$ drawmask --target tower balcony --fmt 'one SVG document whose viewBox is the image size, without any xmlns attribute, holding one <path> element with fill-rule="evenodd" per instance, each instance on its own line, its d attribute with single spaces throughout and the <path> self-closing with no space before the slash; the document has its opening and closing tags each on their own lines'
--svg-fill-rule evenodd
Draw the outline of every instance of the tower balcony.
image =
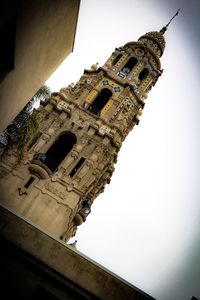
<svg viewBox="0 0 200 300">
<path fill-rule="evenodd" d="M 34 158 L 31 163 L 29 167 L 29 171 L 33 173 L 36 173 L 40 178 L 45 179 L 50 178 L 48 177 L 57 170 L 57 165 L 55 161 L 48 155 L 44 153 L 38 153 Z"/>
<path fill-rule="evenodd" d="M 76 226 L 78 226 L 82 224 L 82 223 L 86 221 L 87 216 L 90 214 L 91 210 L 88 200 L 84 200 L 82 203 L 82 207 L 80 211 L 76 214 L 73 220 Z"/>
</svg>

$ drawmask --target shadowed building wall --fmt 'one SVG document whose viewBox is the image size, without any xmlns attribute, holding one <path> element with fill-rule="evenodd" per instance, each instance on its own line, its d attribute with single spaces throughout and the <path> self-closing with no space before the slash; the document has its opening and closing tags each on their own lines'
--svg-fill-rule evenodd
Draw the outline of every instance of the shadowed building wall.
<svg viewBox="0 0 200 300">
<path fill-rule="evenodd" d="M 79 0 L 61 0 L 57 1 L 53 0 L 35 0 L 27 1 L 23 0 L 17 1 L 10 0 L 6 1 L 1 1 L 0 8 L 0 36 L 1 40 L 0 59 L 0 131 L 3 131 L 7 126 L 45 82 L 66 57 L 72 52 L 74 41 L 79 8 Z"/>
<path fill-rule="evenodd" d="M 58 240 L 42 231 L 29 222 L 18 216 L 14 213 L 0 206 L 0 241 L 1 245 L 0 252 L 0 284 L 1 294 L 5 295 L 5 299 L 10 299 L 33 300 L 33 299 L 42 300 L 88 299 L 123 300 L 151 300 L 155 299 L 148 295 L 93 261 L 72 247 L 66 245 Z"/>
</svg>

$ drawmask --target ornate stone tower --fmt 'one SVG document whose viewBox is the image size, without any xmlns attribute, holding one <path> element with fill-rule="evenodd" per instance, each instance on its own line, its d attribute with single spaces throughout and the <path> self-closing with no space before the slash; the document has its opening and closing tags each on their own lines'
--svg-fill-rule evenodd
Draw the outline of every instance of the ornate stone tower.
<svg viewBox="0 0 200 300">
<path fill-rule="evenodd" d="M 134 126 L 138 124 L 148 93 L 155 84 L 162 72 L 160 64 L 160 59 L 165 47 L 165 41 L 163 36 L 166 26 L 159 32 L 149 32 L 144 35 L 136 42 L 130 42 L 121 47 L 116 49 L 102 67 L 92 66 L 91 70 L 85 70 L 84 74 L 75 86 L 70 85 L 57 93 L 53 93 L 49 101 L 40 105 L 38 112 L 42 118 L 40 124 L 40 134 L 29 143 L 27 159 L 19 163 L 17 158 L 18 150 L 13 147 L 1 161 L 0 177 L 1 203 L 17 212 L 54 235 L 66 241 L 75 234 L 78 225 L 85 221 L 93 202 L 98 195 L 104 191 L 105 184 L 109 183 L 117 161 L 117 156 L 123 141 Z"/>
</svg>

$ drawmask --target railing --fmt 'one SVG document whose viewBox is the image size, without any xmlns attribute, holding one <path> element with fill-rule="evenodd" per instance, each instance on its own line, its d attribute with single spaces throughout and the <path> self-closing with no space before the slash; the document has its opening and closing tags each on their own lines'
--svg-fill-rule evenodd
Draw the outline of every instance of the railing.
<svg viewBox="0 0 200 300">
<path fill-rule="evenodd" d="M 43 164 L 50 169 L 51 172 L 55 172 L 57 169 L 58 164 L 57 163 L 52 157 L 44 153 L 38 153 L 34 158 L 35 161 L 39 161 Z"/>
</svg>

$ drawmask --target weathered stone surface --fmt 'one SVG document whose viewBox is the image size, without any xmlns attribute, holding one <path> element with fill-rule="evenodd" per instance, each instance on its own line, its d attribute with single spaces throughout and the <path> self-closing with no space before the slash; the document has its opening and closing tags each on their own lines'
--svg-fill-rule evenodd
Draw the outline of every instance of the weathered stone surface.
<svg viewBox="0 0 200 300">
<path fill-rule="evenodd" d="M 77 83 L 61 89 L 60 92 L 53 93 L 48 103 L 42 103 L 38 110 L 41 116 L 40 129 L 40 135 L 28 152 L 28 159 L 20 164 L 12 164 L 14 152 L 10 152 L 4 159 L 1 171 L 0 188 L 2 196 L 2 203 L 13 209 L 57 237 L 66 241 L 76 232 L 77 226 L 85 221 L 92 205 L 97 196 L 104 191 L 106 185 L 110 183 L 119 151 L 123 141 L 134 126 L 138 124 L 144 105 L 144 101 L 149 91 L 161 74 L 159 57 L 146 45 L 139 41 L 129 43 L 117 49 L 102 67 L 92 66 L 90 70 L 85 70 L 83 75 Z M 33 181 L 29 185 L 29 180 Z"/>
</svg>

